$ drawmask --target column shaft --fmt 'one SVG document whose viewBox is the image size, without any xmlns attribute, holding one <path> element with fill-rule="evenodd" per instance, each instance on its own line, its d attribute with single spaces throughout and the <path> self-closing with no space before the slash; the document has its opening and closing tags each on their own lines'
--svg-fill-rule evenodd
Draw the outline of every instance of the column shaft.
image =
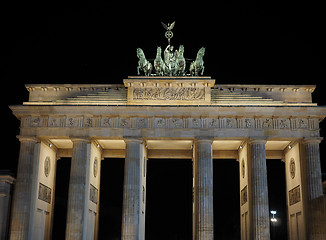
<svg viewBox="0 0 326 240">
<path fill-rule="evenodd" d="M 307 215 L 308 235 L 308 239 L 326 239 L 326 230 L 325 226 L 326 222 L 326 208 L 325 210 L 326 199 L 323 195 L 322 179 L 321 172 L 320 156 L 319 149 L 319 144 L 322 138 L 317 138 L 313 139 L 306 139 L 303 141 L 305 153 L 305 164 L 306 172 L 305 172 L 307 188 L 307 192 L 308 208 Z"/>
<path fill-rule="evenodd" d="M 194 223 L 195 231 L 195 240 L 213 240 L 214 238 L 213 208 L 213 172 L 212 149 L 212 140 L 197 140 L 195 148 L 195 159 L 194 163 L 195 171 L 194 169 L 195 177 L 195 219 L 194 217 L 195 225 Z"/>
<path fill-rule="evenodd" d="M 142 153 L 143 149 L 142 140 L 136 139 L 126 139 L 126 152 L 124 176 L 123 197 L 122 227 L 122 240 L 139 240 L 141 237 L 141 201 L 142 181 L 141 170 L 143 154 Z"/>
<path fill-rule="evenodd" d="M 69 187 L 68 204 L 66 230 L 66 239 L 84 239 L 86 236 L 86 231 L 87 215 L 88 191 L 87 180 L 89 176 L 90 146 L 90 142 L 85 139 L 73 139 L 73 152 L 71 162 L 71 167 Z"/>
<path fill-rule="evenodd" d="M 10 239 L 18 239 L 20 240 L 28 238 L 30 212 L 31 208 L 31 194 L 33 187 L 33 177 L 35 166 L 34 156 L 35 152 L 35 146 L 37 142 L 35 138 L 21 138 L 19 158 L 18 164 L 17 177 L 14 193 L 12 210 L 11 227 Z"/>
<path fill-rule="evenodd" d="M 308 200 L 312 200 L 317 198 L 323 195 L 322 181 L 321 170 L 320 159 L 319 146 L 320 140 L 318 139 L 314 141 L 312 140 L 308 140 L 304 141 L 306 166 L 307 180 Z"/>
<path fill-rule="evenodd" d="M 269 239 L 270 237 L 269 207 L 268 195 L 267 174 L 265 146 L 266 141 L 262 140 L 254 140 L 250 142 L 251 148 L 251 177 L 252 209 L 252 239 L 256 240 L 261 239 Z"/>
</svg>

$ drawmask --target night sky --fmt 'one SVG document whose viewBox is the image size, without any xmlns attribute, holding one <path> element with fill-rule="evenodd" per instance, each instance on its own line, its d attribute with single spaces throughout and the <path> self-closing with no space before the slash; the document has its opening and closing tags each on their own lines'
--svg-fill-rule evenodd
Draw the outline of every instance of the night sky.
<svg viewBox="0 0 326 240">
<path fill-rule="evenodd" d="M 1 106 L 4 141 L 0 170 L 8 169 L 15 175 L 18 161 L 19 143 L 15 136 L 19 134 L 19 123 L 12 114 L 8 106 L 18 104 L 28 100 L 28 94 L 23 84 L 32 83 L 94 83 L 121 84 L 122 79 L 136 74 L 137 60 L 136 47 L 142 48 L 147 58 L 155 58 L 157 46 L 166 47 L 167 43 L 161 21 L 166 23 L 176 21 L 171 42 L 177 49 L 181 43 L 185 46 L 185 58 L 195 58 L 197 51 L 202 46 L 206 47 L 205 60 L 205 75 L 216 79 L 216 84 L 312 84 L 318 86 L 313 95 L 313 101 L 326 106 L 326 98 L 322 92 L 325 79 L 325 38 L 324 11 L 320 2 L 274 1 L 211 1 L 209 5 L 203 1 L 180 3 L 161 1 L 147 3 L 138 1 L 132 3 L 125 1 L 98 3 L 71 3 L 49 2 L 45 3 L 29 2 L 21 3 L 11 1 L 0 6 L 1 26 L 1 80 L 2 84 Z M 190 160 L 148 160 L 146 239 L 191 239 L 191 204 L 192 173 Z M 238 163 L 234 160 L 214 160 L 214 207 L 215 225 L 216 239 L 239 239 L 239 188 Z M 106 159 L 102 164 L 100 235 L 100 239 L 120 239 L 121 218 L 123 171 L 123 159 Z M 274 231 L 278 239 L 286 239 L 286 220 L 284 163 L 278 160 L 267 160 L 270 201 L 270 207 L 278 210 L 283 222 Z M 70 159 L 63 159 L 58 162 L 58 171 L 62 177 L 57 181 L 55 227 L 55 239 L 61 239 L 64 234 Z M 321 148 L 322 171 L 326 174 L 326 143 L 322 142 Z M 326 125 L 323 121 L 321 135 L 325 137 Z"/>
</svg>

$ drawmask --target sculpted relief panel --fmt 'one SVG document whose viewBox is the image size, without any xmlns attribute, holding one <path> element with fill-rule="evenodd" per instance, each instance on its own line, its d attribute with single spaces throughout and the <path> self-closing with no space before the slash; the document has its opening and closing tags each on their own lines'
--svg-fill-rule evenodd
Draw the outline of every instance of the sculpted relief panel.
<svg viewBox="0 0 326 240">
<path fill-rule="evenodd" d="M 199 100 L 204 100 L 205 98 L 205 89 L 203 88 L 193 88 L 189 87 L 185 88 L 164 88 L 158 87 L 160 88 L 134 88 L 133 91 L 133 100 L 184 100 L 188 101 Z"/>
</svg>

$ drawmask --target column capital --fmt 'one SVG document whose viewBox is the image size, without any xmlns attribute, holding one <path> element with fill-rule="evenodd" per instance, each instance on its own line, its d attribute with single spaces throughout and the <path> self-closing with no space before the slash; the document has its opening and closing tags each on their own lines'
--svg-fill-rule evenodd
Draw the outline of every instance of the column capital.
<svg viewBox="0 0 326 240">
<path fill-rule="evenodd" d="M 253 144 L 266 144 L 267 140 L 265 138 L 253 137 L 248 139 L 248 143 Z"/>
<path fill-rule="evenodd" d="M 20 142 L 27 142 L 25 141 L 37 143 L 40 142 L 40 138 L 39 140 L 36 136 L 26 136 L 18 135 L 16 136 Z"/>
<path fill-rule="evenodd" d="M 303 138 L 302 141 L 303 144 L 314 143 L 320 144 L 320 142 L 324 139 L 321 137 L 309 137 L 307 138 Z"/>
<path fill-rule="evenodd" d="M 123 141 L 124 140 L 126 144 L 129 143 L 133 142 L 140 143 L 140 144 L 143 143 L 143 139 L 138 137 L 128 136 L 124 136 L 124 137 Z"/>
<path fill-rule="evenodd" d="M 70 138 L 73 143 L 81 142 L 90 143 L 91 143 L 91 139 L 86 137 L 72 137 Z"/>
<path fill-rule="evenodd" d="M 194 142 L 197 143 L 208 143 L 212 144 L 213 142 L 213 138 L 209 137 L 199 136 L 201 137 L 195 137 Z"/>
</svg>

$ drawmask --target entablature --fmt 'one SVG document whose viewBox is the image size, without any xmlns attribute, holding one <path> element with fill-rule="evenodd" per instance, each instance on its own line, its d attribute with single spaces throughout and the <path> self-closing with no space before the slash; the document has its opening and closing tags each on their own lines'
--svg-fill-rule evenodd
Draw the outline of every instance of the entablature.
<svg viewBox="0 0 326 240">
<path fill-rule="evenodd" d="M 93 106 L 81 106 L 77 107 L 69 106 L 10 106 L 14 113 L 21 121 L 21 134 L 26 135 L 49 136 L 70 136 L 75 135 L 89 136 L 122 137 L 130 134 L 143 135 L 149 137 L 173 137 L 177 136 L 190 137 L 199 136 L 207 133 L 213 137 L 221 137 L 225 136 L 240 137 L 260 136 L 273 137 L 312 137 L 319 136 L 319 122 L 326 116 L 326 108 L 322 107 L 230 107 L 185 107 L 149 106 L 145 107 L 129 106 L 124 107 L 120 106 L 113 107 Z"/>
</svg>

